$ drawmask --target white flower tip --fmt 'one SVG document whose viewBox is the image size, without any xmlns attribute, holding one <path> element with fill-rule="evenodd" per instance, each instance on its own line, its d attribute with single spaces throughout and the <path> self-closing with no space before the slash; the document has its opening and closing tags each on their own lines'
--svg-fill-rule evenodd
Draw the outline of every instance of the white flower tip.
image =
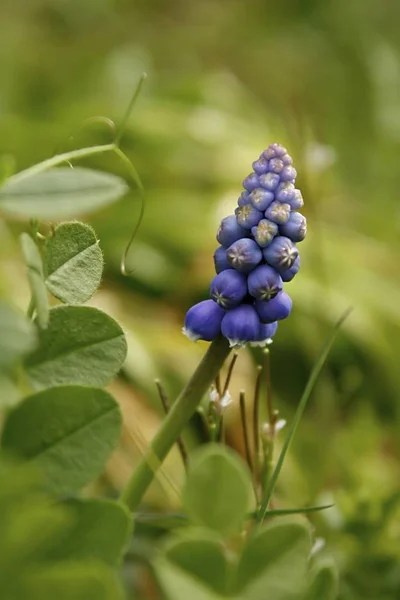
<svg viewBox="0 0 400 600">
<path fill-rule="evenodd" d="M 182 333 L 189 339 L 192 341 L 197 342 L 200 338 L 201 336 L 188 329 L 185 327 L 182 328 Z"/>
</svg>

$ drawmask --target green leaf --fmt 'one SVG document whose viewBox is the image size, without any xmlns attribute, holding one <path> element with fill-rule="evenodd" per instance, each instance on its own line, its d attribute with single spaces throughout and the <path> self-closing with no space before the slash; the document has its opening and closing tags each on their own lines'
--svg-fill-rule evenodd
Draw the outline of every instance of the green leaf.
<svg viewBox="0 0 400 600">
<path fill-rule="evenodd" d="M 318 563 L 314 566 L 311 572 L 311 582 L 303 600 L 336 600 L 338 593 L 338 574 L 335 565 L 330 561 L 326 560 Z"/>
<path fill-rule="evenodd" d="M 227 593 L 230 580 L 231 569 L 227 559 L 223 544 L 215 535 L 210 535 L 209 530 L 189 530 L 181 537 L 169 542 L 167 546 L 164 548 L 163 555 L 168 561 L 200 581 L 215 592 L 223 595 Z"/>
<path fill-rule="evenodd" d="M 9 413 L 4 426 L 2 440 L 2 448 L 37 465 L 44 474 L 48 490 L 57 494 L 73 494 L 100 474 L 106 461 L 114 449 L 118 441 L 122 422 L 121 414 L 118 404 L 109 393 L 102 389 L 74 386 L 63 386 L 42 391 L 27 398 Z"/>
<path fill-rule="evenodd" d="M 123 552 L 128 543 L 131 530 L 132 518 L 128 510 L 122 505 L 114 501 L 99 499 L 71 499 L 64 504 L 73 519 L 73 525 L 66 536 L 61 537 L 57 546 L 52 549 L 50 558 L 54 560 L 67 559 L 91 559 L 101 561 L 113 566 L 121 561 Z"/>
<path fill-rule="evenodd" d="M 20 358 L 34 348 L 36 344 L 36 332 L 32 323 L 22 314 L 0 301 L 0 368 L 9 368 Z"/>
<path fill-rule="evenodd" d="M 157 578 L 168 600 L 188 599 L 189 600 L 223 600 L 222 596 L 215 593 L 202 583 L 180 568 L 172 564 L 165 559 L 158 557 L 154 563 L 154 567 Z"/>
<path fill-rule="evenodd" d="M 191 520 L 196 524 L 203 525 L 224 534 L 228 534 L 240 530 L 251 502 L 252 492 L 252 487 L 250 475 L 245 465 L 236 453 L 224 447 L 214 444 L 209 444 L 194 455 L 191 461 L 186 483 L 183 492 L 183 504 Z"/>
<path fill-rule="evenodd" d="M 9 178 L 0 189 L 0 210 L 12 217 L 23 218 L 59 220 L 84 214 L 110 204 L 122 197 L 128 191 L 128 186 L 124 180 L 114 175 L 81 167 L 59 167 L 48 170 L 21 172 Z"/>
<path fill-rule="evenodd" d="M 49 238 L 46 244 L 45 267 L 47 287 L 52 294 L 63 302 L 69 304 L 80 304 L 86 302 L 96 291 L 100 285 L 103 268 L 103 257 L 94 230 L 88 225 L 77 222 L 68 222 L 61 224 L 57 227 L 53 236 Z"/>
<path fill-rule="evenodd" d="M 264 600 L 269 597 L 275 600 L 298 600 L 306 583 L 307 568 L 311 549 L 311 541 L 308 527 L 299 523 L 280 521 L 256 530 L 255 534 L 249 538 L 244 548 L 237 574 L 237 588 L 246 600 Z"/>
<path fill-rule="evenodd" d="M 20 397 L 20 393 L 18 389 L 12 380 L 0 372 L 0 408 L 6 407 L 10 407 L 16 404 Z"/>
<path fill-rule="evenodd" d="M 63 384 L 73 384 L 92 385 L 100 387 L 107 385 L 120 369 L 126 357 L 127 347 L 125 336 L 119 324 L 102 311 L 91 307 L 59 306 L 51 309 L 48 328 L 39 332 L 39 346 L 25 361 L 26 372 L 34 388 L 38 389 Z"/>
<path fill-rule="evenodd" d="M 31 236 L 26 233 L 22 233 L 20 237 L 20 242 L 26 265 L 27 271 L 32 297 L 37 315 L 37 319 L 38 323 L 41 328 L 46 328 L 49 320 L 49 304 L 47 291 L 44 279 L 42 259 L 38 248 Z"/>
<path fill-rule="evenodd" d="M 111 569 L 100 563 L 93 562 L 85 564 L 77 563 L 66 563 L 43 567 L 35 570 L 26 580 L 25 600 L 122 600 L 124 596 L 114 573 Z"/>
</svg>

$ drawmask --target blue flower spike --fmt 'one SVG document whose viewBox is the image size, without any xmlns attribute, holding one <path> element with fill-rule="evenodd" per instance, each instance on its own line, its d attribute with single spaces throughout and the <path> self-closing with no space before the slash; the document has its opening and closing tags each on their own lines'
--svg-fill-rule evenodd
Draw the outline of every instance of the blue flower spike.
<svg viewBox="0 0 400 600">
<path fill-rule="evenodd" d="M 210 299 L 200 302 L 191 308 L 186 315 L 184 332 L 190 339 L 211 341 L 221 334 L 228 339 L 232 347 L 243 346 L 247 344 L 264 346 L 270 343 L 277 330 L 278 322 L 289 317 L 292 307 L 292 299 L 283 289 L 284 284 L 291 281 L 300 270 L 300 256 L 296 244 L 304 240 L 307 230 L 307 219 L 298 211 L 304 203 L 301 191 L 294 186 L 297 174 L 291 157 L 282 145 L 274 142 L 252 163 L 253 171 L 243 182 L 244 189 L 238 199 L 234 215 L 230 215 L 222 220 L 217 233 L 217 239 L 220 245 L 214 252 L 215 275 L 210 285 Z"/>
</svg>

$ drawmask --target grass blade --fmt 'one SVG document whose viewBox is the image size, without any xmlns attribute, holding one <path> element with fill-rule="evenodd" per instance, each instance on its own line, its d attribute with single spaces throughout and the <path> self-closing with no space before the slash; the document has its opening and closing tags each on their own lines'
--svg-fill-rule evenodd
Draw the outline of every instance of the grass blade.
<svg viewBox="0 0 400 600">
<path fill-rule="evenodd" d="M 348 308 L 338 320 L 330 337 L 325 344 L 319 357 L 313 368 L 299 403 L 292 423 L 291 424 L 276 465 L 264 495 L 262 503 L 257 516 L 257 522 L 262 523 L 267 513 L 269 504 L 278 478 L 280 474 L 286 455 L 289 449 L 295 434 L 304 410 L 312 392 L 318 377 L 326 361 L 328 355 L 333 344 L 339 329 L 351 312 L 352 308 Z"/>
</svg>

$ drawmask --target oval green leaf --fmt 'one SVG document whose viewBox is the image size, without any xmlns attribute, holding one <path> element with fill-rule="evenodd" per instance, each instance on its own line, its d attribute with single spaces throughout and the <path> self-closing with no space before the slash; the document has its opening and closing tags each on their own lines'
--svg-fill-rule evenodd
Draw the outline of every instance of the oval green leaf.
<svg viewBox="0 0 400 600">
<path fill-rule="evenodd" d="M 9 178 L 0 189 L 0 210 L 12 217 L 23 218 L 59 220 L 84 214 L 110 204 L 122 197 L 129 190 L 126 182 L 118 176 L 82 167 L 58 167 L 52 169 L 29 173 L 21 172 Z"/>
<path fill-rule="evenodd" d="M 37 316 L 37 321 L 40 328 L 46 328 L 49 320 L 49 304 L 47 291 L 44 279 L 42 259 L 38 248 L 31 236 L 26 233 L 22 233 L 20 237 L 21 246 L 25 262 L 27 269 L 27 273 L 33 300 Z"/>
<path fill-rule="evenodd" d="M 45 264 L 46 284 L 49 291 L 57 298 L 66 304 L 81 304 L 87 301 L 96 291 L 100 285 L 103 268 L 103 257 L 94 230 L 89 225 L 78 222 L 67 222 L 59 225 L 56 229 L 53 236 L 49 238 L 46 244 Z"/>
<path fill-rule="evenodd" d="M 237 589 L 247 600 L 264 600 L 271 597 L 275 600 L 298 600 L 302 595 L 306 582 L 308 565 L 311 548 L 311 539 L 308 527 L 298 522 L 280 522 L 261 527 L 253 536 L 249 537 L 241 558 L 237 575 Z"/>
<path fill-rule="evenodd" d="M 52 564 L 36 567 L 23 581 L 26 587 L 20 599 L 30 600 L 124 600 L 125 596 L 113 570 L 101 563 L 93 562 L 84 563 L 72 562 L 65 564 Z"/>
<path fill-rule="evenodd" d="M 250 475 L 244 463 L 235 452 L 215 444 L 211 444 L 197 452 L 191 461 L 183 494 L 183 504 L 190 518 L 195 524 L 202 525 L 226 535 L 240 530 L 251 504 L 252 488 Z"/>
<path fill-rule="evenodd" d="M 35 346 L 37 341 L 35 328 L 31 322 L 21 313 L 15 310 L 3 302 L 0 302 L 0 368 L 5 369 L 9 368 L 20 358 L 32 350 Z"/>
<path fill-rule="evenodd" d="M 338 576 L 336 567 L 331 561 L 325 560 L 316 564 L 313 568 L 310 575 L 311 583 L 303 600 L 336 600 L 338 593 Z"/>
<path fill-rule="evenodd" d="M 71 499 L 63 504 L 67 509 L 71 518 L 71 526 L 67 534 L 59 538 L 57 544 L 51 551 L 51 560 L 96 559 L 112 566 L 120 563 L 131 532 L 132 518 L 127 508 L 115 501 L 100 499 Z"/>
<path fill-rule="evenodd" d="M 218 539 L 207 530 L 199 530 L 185 532 L 184 536 L 173 540 L 168 543 L 164 549 L 163 555 L 170 563 L 175 565 L 194 578 L 199 580 L 205 585 L 218 594 L 225 595 L 228 591 L 231 573 L 231 566 L 227 560 L 226 553 L 220 539 Z"/>
<path fill-rule="evenodd" d="M 119 405 L 109 393 L 102 389 L 74 386 L 63 386 L 42 391 L 27 398 L 9 413 L 4 426 L 2 438 L 2 448 L 38 466 L 44 475 L 48 490 L 57 494 L 73 494 L 100 474 L 106 461 L 114 449 L 119 439 L 122 421 Z"/>
<path fill-rule="evenodd" d="M 102 387 L 108 384 L 120 369 L 126 357 L 127 347 L 125 336 L 123 331 L 117 322 L 100 310 L 90 307 L 59 306 L 51 309 L 49 323 L 47 329 L 39 332 L 39 346 L 25 361 L 26 372 L 34 388 L 39 389 L 64 384 L 73 384 L 90 385 Z"/>
</svg>

